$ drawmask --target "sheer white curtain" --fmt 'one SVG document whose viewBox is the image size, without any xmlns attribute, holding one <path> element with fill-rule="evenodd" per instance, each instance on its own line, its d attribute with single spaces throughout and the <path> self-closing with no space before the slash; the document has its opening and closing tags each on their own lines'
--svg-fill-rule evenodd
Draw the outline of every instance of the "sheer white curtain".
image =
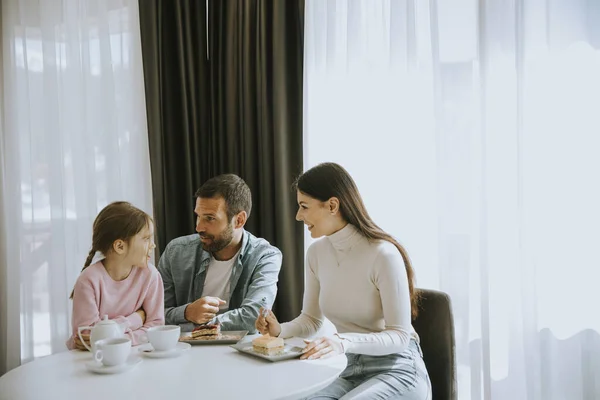
<svg viewBox="0 0 600 400">
<path fill-rule="evenodd" d="M 600 272 L 596 251 L 600 238 L 600 158 L 597 153 L 600 146 L 600 3 L 581 0 L 446 1 L 388 0 L 307 0 L 305 27 L 305 105 L 304 109 L 306 168 L 327 160 L 342 163 L 354 177 L 376 222 L 403 242 L 413 259 L 420 287 L 438 288 L 450 294 L 454 302 L 460 399 L 600 399 L 600 318 L 591 305 L 600 303 Z"/>
<path fill-rule="evenodd" d="M 71 303 L 68 297 L 91 245 L 91 225 L 98 211 L 110 201 L 127 200 L 148 212 L 152 209 L 144 92 L 137 0 L 10 0 L 2 2 L 3 118 L 0 146 L 1 183 L 0 202 L 1 221 L 0 238 L 1 346 L 0 373 L 36 357 L 66 350 L 64 343 L 70 332 Z"/>
</svg>

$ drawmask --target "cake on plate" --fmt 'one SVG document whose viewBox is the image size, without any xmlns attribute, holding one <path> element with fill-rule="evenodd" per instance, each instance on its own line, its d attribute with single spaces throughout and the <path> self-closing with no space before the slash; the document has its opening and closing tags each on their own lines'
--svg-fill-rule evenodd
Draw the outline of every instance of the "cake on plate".
<svg viewBox="0 0 600 400">
<path fill-rule="evenodd" d="M 202 339 L 206 340 L 213 339 L 217 339 L 221 332 L 220 324 L 206 324 L 208 325 L 197 326 L 191 333 L 191 337 L 194 339 Z"/>
<path fill-rule="evenodd" d="M 276 337 L 272 337 L 269 335 L 263 335 L 252 340 L 253 350 L 257 353 L 269 356 L 278 355 L 283 353 L 284 349 L 284 339 Z"/>
</svg>

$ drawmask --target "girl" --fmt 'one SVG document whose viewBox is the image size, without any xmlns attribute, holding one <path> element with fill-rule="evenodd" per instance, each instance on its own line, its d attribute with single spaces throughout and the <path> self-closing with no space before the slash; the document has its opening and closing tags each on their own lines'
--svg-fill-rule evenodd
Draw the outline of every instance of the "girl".
<svg viewBox="0 0 600 400">
<path fill-rule="evenodd" d="M 377 226 L 370 218 L 354 181 L 345 169 L 335 163 L 323 163 L 307 171 L 297 179 L 296 185 L 299 208 L 296 218 L 307 226 L 313 238 L 323 237 L 308 248 L 305 272 L 305 289 L 302 314 L 292 321 L 280 325 L 271 310 L 264 318 L 262 311 L 255 324 L 260 333 L 286 338 L 294 336 L 307 337 L 316 334 L 326 316 L 337 328 L 337 335 L 308 341 L 302 359 L 314 359 L 347 353 L 348 366 L 337 380 L 324 389 L 308 398 L 315 399 L 364 399 L 385 398 L 423 400 L 431 397 L 430 382 L 422 357 L 418 336 L 412 326 L 411 317 L 417 314 L 417 301 L 414 291 L 412 267 L 405 249 L 390 235 Z"/>
<path fill-rule="evenodd" d="M 78 327 L 95 325 L 105 315 L 125 327 L 125 333 L 131 338 L 133 346 L 146 341 L 145 330 L 150 327 L 164 324 L 164 296 L 162 279 L 156 268 L 148 262 L 155 245 L 153 241 L 154 232 L 153 221 L 149 215 L 127 202 L 114 202 L 105 207 L 97 216 L 93 225 L 92 247 L 81 273 L 77 280 L 71 296 L 73 300 L 72 330 L 73 334 L 66 344 L 69 349 L 85 349 L 77 334 Z"/>
</svg>

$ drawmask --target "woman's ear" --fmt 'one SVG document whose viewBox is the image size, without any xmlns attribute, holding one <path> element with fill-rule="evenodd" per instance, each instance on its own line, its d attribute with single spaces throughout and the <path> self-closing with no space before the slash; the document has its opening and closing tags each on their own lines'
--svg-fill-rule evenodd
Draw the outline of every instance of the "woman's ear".
<svg viewBox="0 0 600 400">
<path fill-rule="evenodd" d="M 114 242 L 113 243 L 113 251 L 118 254 L 121 255 L 125 253 L 126 251 L 126 244 L 123 240 L 119 239 Z"/>
<path fill-rule="evenodd" d="M 328 204 L 329 212 L 333 215 L 337 214 L 339 210 L 339 199 L 335 197 L 333 197 L 328 200 Z"/>
</svg>

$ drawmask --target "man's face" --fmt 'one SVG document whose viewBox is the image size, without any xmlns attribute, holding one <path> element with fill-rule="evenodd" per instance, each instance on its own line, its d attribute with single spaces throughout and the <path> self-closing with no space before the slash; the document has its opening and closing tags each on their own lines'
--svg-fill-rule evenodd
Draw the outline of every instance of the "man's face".
<svg viewBox="0 0 600 400">
<path fill-rule="evenodd" d="M 196 230 L 198 233 L 204 249 L 212 253 L 218 252 L 230 244 L 233 238 L 233 222 L 228 219 L 226 210 L 227 208 L 224 198 L 219 197 L 213 198 L 197 198 L 194 211 L 196 215 Z"/>
</svg>

